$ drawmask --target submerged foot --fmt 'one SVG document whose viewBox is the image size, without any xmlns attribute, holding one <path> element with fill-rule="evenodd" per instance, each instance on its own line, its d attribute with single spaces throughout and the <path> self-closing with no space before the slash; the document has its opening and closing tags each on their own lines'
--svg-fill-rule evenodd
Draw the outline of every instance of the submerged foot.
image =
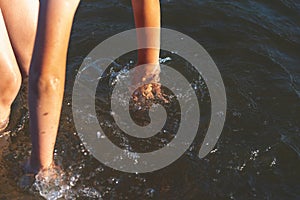
<svg viewBox="0 0 300 200">
<path fill-rule="evenodd" d="M 52 163 L 49 167 L 41 169 L 30 164 L 30 160 L 29 160 L 24 164 L 22 165 L 24 174 L 19 180 L 19 186 L 23 189 L 28 189 L 34 187 L 35 190 L 39 191 L 39 193 L 43 196 L 42 194 L 46 193 L 45 188 L 53 190 L 57 190 L 58 185 L 63 185 L 65 175 L 62 169 L 58 166 Z"/>
<path fill-rule="evenodd" d="M 9 118 L 5 119 L 7 120 L 0 121 L 0 134 L 4 132 L 7 127 L 9 123 Z"/>
<path fill-rule="evenodd" d="M 7 129 L 7 127 L 9 123 L 9 120 L 10 112 L 9 110 L 8 115 L 7 113 L 3 119 L 0 118 L 0 138 L 2 134 L 3 132 L 4 134 L 6 127 Z"/>
</svg>

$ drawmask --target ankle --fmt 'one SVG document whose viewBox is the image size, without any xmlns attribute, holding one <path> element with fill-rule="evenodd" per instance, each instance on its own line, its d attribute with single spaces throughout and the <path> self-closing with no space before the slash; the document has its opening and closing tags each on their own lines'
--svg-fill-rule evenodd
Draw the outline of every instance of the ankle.
<svg viewBox="0 0 300 200">
<path fill-rule="evenodd" d="M 54 165 L 54 161 L 52 160 L 48 162 L 41 162 L 40 159 L 37 158 L 32 154 L 29 160 L 28 161 L 28 166 L 30 171 L 34 173 L 52 168 Z"/>
</svg>

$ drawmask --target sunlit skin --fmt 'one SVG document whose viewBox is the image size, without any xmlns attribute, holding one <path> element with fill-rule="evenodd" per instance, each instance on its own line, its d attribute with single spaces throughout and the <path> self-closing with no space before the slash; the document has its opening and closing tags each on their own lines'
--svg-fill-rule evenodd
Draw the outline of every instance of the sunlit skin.
<svg viewBox="0 0 300 200">
<path fill-rule="evenodd" d="M 159 81 L 158 76 L 160 71 L 159 62 L 159 57 L 160 49 L 159 51 L 160 35 L 159 31 L 154 33 L 142 35 L 138 35 L 138 44 L 142 43 L 146 44 L 150 46 L 157 46 L 157 48 L 139 49 L 138 52 L 138 61 L 137 65 L 146 65 L 140 70 L 136 70 L 132 82 L 133 86 L 140 82 L 143 82 L 150 77 L 151 81 L 155 83 Z M 134 17 L 135 23 L 137 28 L 149 27 L 158 28 L 160 27 L 160 5 L 159 0 L 132 0 L 132 4 L 134 12 Z M 153 98 L 153 93 L 160 94 L 160 87 L 156 84 L 151 85 L 147 85 L 143 87 L 139 88 L 139 94 L 143 95 L 147 98 Z M 152 92 L 148 92 L 149 89 Z M 135 97 L 137 100 L 137 94 Z"/>
<path fill-rule="evenodd" d="M 30 118 L 30 131 L 32 143 L 32 150 L 31 155 L 26 165 L 27 172 L 36 173 L 41 170 L 47 169 L 53 165 L 53 153 L 59 124 L 64 90 L 67 52 L 73 18 L 79 4 L 79 0 L 29 0 L 25 1 L 15 0 L 0 0 L 0 6 L 1 10 L 0 19 L 0 72 L 1 76 L 0 83 L 0 132 L 6 125 L 10 112 L 10 108 L 19 90 L 22 78 L 29 77 L 29 91 L 28 98 Z M 160 27 L 160 9 L 159 0 L 132 0 L 132 4 L 135 22 L 137 27 Z M 152 73 L 159 73 L 158 58 L 159 60 L 159 49 L 145 49 L 138 51 L 138 64 L 149 64 L 141 71 L 136 71 L 133 82 L 143 81 L 145 76 Z M 146 42 L 151 42 L 160 39 L 159 34 L 145 37 Z"/>
</svg>

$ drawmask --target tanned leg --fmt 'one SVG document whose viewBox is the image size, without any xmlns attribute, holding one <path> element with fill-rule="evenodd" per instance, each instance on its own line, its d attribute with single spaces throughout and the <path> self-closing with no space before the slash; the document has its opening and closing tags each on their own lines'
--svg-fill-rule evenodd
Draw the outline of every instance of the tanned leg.
<svg viewBox="0 0 300 200">
<path fill-rule="evenodd" d="M 147 84 L 140 88 L 133 96 L 136 101 L 140 97 L 149 99 L 154 98 L 154 95 L 161 96 L 160 84 L 158 84 L 159 80 L 160 66 L 159 67 L 160 37 L 160 4 L 159 0 L 132 0 L 132 3 L 136 28 L 144 28 L 146 27 L 155 29 L 144 31 L 138 31 L 137 37 L 138 45 L 141 48 L 142 44 L 157 48 L 138 49 L 138 61 L 137 66 L 142 65 L 144 66 L 134 70 L 133 78 L 132 82 L 133 86 L 146 81 L 146 80 L 150 80 L 153 84 Z"/>
<path fill-rule="evenodd" d="M 21 82 L 21 75 L 14 54 L 9 38 L 6 27 L 4 19 L 2 13 L 2 9 L 0 9 L 0 66 L 0 132 L 4 130 L 8 123 L 9 113 L 10 115 L 10 109 L 11 105 L 15 98 L 19 90 Z"/>
<path fill-rule="evenodd" d="M 160 5 L 159 0 L 132 0 L 132 4 L 133 8 L 135 22 L 136 28 L 150 27 L 159 28 L 160 28 Z M 139 49 L 138 52 L 138 64 L 147 64 L 151 63 L 154 64 L 158 64 L 159 58 L 159 49 L 153 49 L 149 48 L 147 49 Z M 140 38 L 144 40 L 145 41 L 138 41 L 149 44 L 155 44 L 158 40 L 158 44 L 160 39 L 160 34 L 151 34 L 149 35 L 145 35 Z"/>
<path fill-rule="evenodd" d="M 39 0 L 0 0 L 0 6 L 2 9 L 3 16 L 5 21 L 11 44 L 13 48 L 15 56 L 22 74 L 24 77 L 28 76 L 30 63 L 32 55 L 33 48 L 36 32 L 38 12 L 39 10 Z"/>
<path fill-rule="evenodd" d="M 59 124 L 64 89 L 66 65 L 66 59 L 70 34 L 73 18 L 80 0 L 40 0 L 40 10 L 38 18 L 38 26 L 29 75 L 29 98 L 30 120 L 30 130 L 32 141 L 32 152 L 30 160 L 30 168 L 36 171 L 48 168 L 53 164 L 53 152 Z"/>
</svg>

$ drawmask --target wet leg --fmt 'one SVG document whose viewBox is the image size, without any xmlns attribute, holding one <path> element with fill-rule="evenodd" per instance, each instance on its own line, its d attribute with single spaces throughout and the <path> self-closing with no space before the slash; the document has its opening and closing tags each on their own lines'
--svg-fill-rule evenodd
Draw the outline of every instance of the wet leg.
<svg viewBox="0 0 300 200">
<path fill-rule="evenodd" d="M 66 65 L 66 59 L 71 29 L 74 15 L 80 0 L 49 0 L 47 1 L 40 1 L 40 9 L 38 19 L 38 25 L 35 44 L 29 74 L 29 98 L 30 120 L 30 130 L 32 142 L 32 152 L 30 160 L 31 169 L 38 171 L 51 167 L 53 162 L 53 154 L 59 123 L 64 89 Z"/>
<path fill-rule="evenodd" d="M 1 42 L 0 49 L 0 131 L 4 129 L 8 122 L 9 115 L 10 113 L 10 109 L 11 105 L 15 98 L 19 90 L 21 82 L 21 76 L 15 56 L 10 42 L 2 12 L 0 8 L 0 44 Z"/>
</svg>

